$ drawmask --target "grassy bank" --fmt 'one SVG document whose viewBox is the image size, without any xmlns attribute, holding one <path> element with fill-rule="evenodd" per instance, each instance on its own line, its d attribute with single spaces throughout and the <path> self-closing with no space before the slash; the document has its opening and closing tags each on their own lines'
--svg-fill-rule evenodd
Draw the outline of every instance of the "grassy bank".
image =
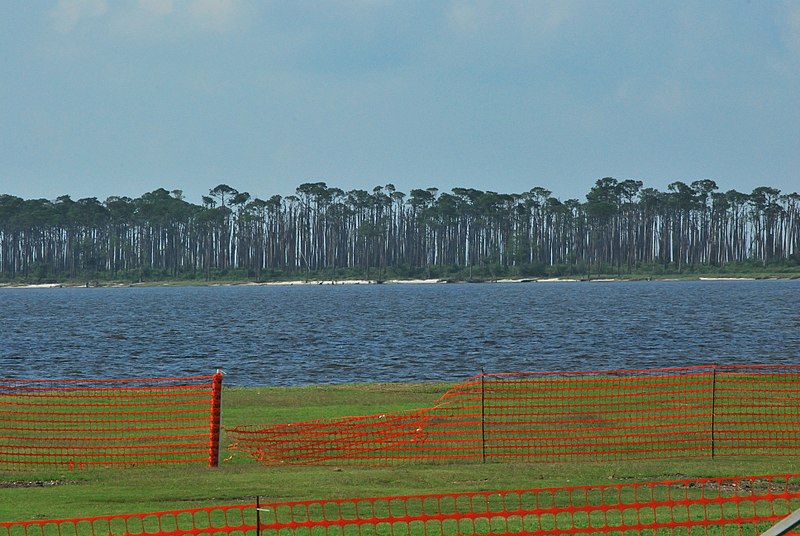
<svg viewBox="0 0 800 536">
<path fill-rule="evenodd" d="M 766 263 L 756 261 L 729 263 L 723 266 L 704 265 L 646 264 L 631 266 L 605 265 L 601 266 L 525 264 L 516 266 L 503 266 L 496 264 L 484 264 L 473 266 L 448 265 L 413 269 L 391 268 L 318 270 L 266 271 L 257 276 L 243 269 L 232 269 L 185 273 L 176 275 L 168 270 L 161 271 L 101 272 L 53 275 L 49 277 L 41 277 L 31 274 L 26 277 L 0 278 L 0 286 L 50 285 L 76 287 L 119 286 L 197 286 L 225 284 L 352 281 L 433 280 L 452 282 L 488 282 L 502 280 L 531 280 L 556 278 L 565 279 L 596 280 L 600 279 L 643 280 L 676 279 L 695 280 L 701 277 L 772 279 L 800 279 L 800 265 L 796 259 Z"/>
<path fill-rule="evenodd" d="M 277 500 L 398 495 L 593 484 L 687 477 L 794 473 L 800 469 L 795 458 L 730 458 L 599 463 L 532 464 L 462 463 L 443 465 L 420 464 L 378 468 L 360 467 L 262 467 L 241 453 L 229 451 L 223 434 L 220 467 L 215 469 L 199 466 L 165 466 L 46 471 L 21 474 L 0 473 L 0 521 L 79 517 L 121 513 L 156 511 L 253 501 L 255 494 Z M 223 393 L 223 427 L 257 423 L 280 423 L 354 415 L 369 415 L 430 406 L 448 389 L 448 384 L 367 384 L 289 388 L 226 388 Z"/>
</svg>

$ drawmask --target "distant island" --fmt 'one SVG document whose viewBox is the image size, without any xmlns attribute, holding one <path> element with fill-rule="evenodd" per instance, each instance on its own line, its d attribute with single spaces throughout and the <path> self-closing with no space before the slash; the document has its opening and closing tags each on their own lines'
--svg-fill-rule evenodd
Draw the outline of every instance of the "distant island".
<svg viewBox="0 0 800 536">
<path fill-rule="evenodd" d="M 639 180 L 598 179 L 583 201 L 558 199 L 548 190 L 536 186 L 527 192 L 508 194 L 464 188 L 441 192 L 436 188 L 412 189 L 407 195 L 389 184 L 368 190 L 344 191 L 321 182 L 300 184 L 293 195 L 263 200 L 224 184 L 212 188 L 199 205 L 187 201 L 180 190 L 158 189 L 135 199 L 123 197 L 72 199 L 67 195 L 50 200 L 0 195 L 0 285 L 206 284 L 210 283 L 443 281 L 450 282 L 619 279 L 800 277 L 800 195 L 762 186 L 747 194 L 731 190 L 721 192 L 714 181 L 673 182 L 665 193 L 645 186 Z"/>
</svg>

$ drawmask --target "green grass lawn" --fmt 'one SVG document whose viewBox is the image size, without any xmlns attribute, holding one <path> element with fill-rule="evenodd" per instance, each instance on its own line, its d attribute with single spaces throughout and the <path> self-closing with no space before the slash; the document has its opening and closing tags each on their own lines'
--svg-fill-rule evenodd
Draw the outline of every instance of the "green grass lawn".
<svg viewBox="0 0 800 536">
<path fill-rule="evenodd" d="M 714 476 L 800 473 L 798 458 L 734 457 L 592 463 L 473 463 L 430 464 L 416 463 L 391 467 L 315 466 L 261 466 L 244 453 L 227 450 L 228 440 L 223 432 L 220 467 L 212 469 L 204 466 L 175 464 L 131 467 L 93 467 L 81 470 L 47 469 L 23 473 L 0 473 L 0 521 L 52 519 L 167 510 L 253 502 L 256 494 L 270 501 L 382 496 L 517 489 Z M 224 388 L 223 393 L 222 427 L 259 423 L 284 423 L 358 415 L 371 415 L 432 406 L 451 385 L 441 384 L 375 384 L 281 388 Z"/>
</svg>

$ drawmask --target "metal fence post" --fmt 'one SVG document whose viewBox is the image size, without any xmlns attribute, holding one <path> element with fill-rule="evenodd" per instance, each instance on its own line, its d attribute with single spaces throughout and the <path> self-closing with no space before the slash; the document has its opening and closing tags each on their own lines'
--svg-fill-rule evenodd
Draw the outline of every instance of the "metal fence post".
<svg viewBox="0 0 800 536">
<path fill-rule="evenodd" d="M 260 503 L 260 496 L 256 494 L 256 536 L 261 536 L 261 529 L 260 514 L 261 510 Z"/>
<path fill-rule="evenodd" d="M 712 371 L 712 387 L 711 428 L 711 454 L 712 460 L 715 456 L 715 414 L 716 392 L 716 386 L 717 366 L 713 364 Z"/>
<path fill-rule="evenodd" d="M 486 461 L 486 445 L 485 422 L 485 371 L 482 367 L 481 372 L 481 414 L 482 456 L 482 462 L 485 463 Z"/>
</svg>

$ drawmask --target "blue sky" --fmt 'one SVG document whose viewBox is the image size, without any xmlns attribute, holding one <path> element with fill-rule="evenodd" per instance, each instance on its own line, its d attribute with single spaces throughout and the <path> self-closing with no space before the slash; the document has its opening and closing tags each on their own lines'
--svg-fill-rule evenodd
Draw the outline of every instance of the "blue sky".
<svg viewBox="0 0 800 536">
<path fill-rule="evenodd" d="M 346 190 L 393 183 L 400 191 L 434 186 L 446 191 L 459 186 L 516 194 L 541 185 L 561 199 L 582 199 L 599 177 L 634 178 L 663 191 L 674 180 L 714 179 L 722 190 L 750 191 L 765 184 L 787 193 L 800 190 L 800 1 L 607 1 L 289 0 L 280 2 L 235 0 L 10 0 L 0 2 L 0 192 L 27 198 L 137 196 L 158 188 L 179 189 L 195 204 L 220 182 L 262 198 L 290 194 L 303 182 L 323 181 Z"/>
</svg>

